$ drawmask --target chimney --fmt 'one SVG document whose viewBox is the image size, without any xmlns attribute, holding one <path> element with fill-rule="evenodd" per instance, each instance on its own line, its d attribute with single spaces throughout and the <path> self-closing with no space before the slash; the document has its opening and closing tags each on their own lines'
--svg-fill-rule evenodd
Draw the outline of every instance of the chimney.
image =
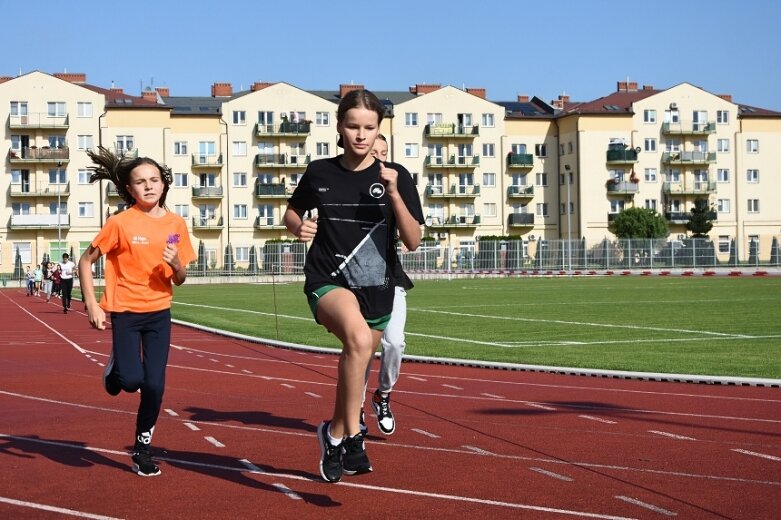
<svg viewBox="0 0 781 520">
<path fill-rule="evenodd" d="M 568 95 L 563 94 L 558 96 L 558 100 L 562 106 L 570 102 L 570 96 Z"/>
<path fill-rule="evenodd" d="M 54 73 L 53 76 L 66 81 L 76 84 L 82 84 L 86 83 L 86 74 L 82 73 Z"/>
<path fill-rule="evenodd" d="M 160 96 L 163 97 L 170 97 L 170 91 L 168 87 L 156 87 L 155 89 Z"/>
<path fill-rule="evenodd" d="M 232 94 L 232 87 L 231 83 L 213 83 L 211 90 L 211 97 L 230 97 Z"/>
<path fill-rule="evenodd" d="M 654 89 L 653 85 L 643 85 L 643 90 L 646 91 L 653 91 Z"/>
<path fill-rule="evenodd" d="M 559 96 L 559 99 L 553 100 L 551 102 L 551 106 L 558 109 L 563 109 L 563 103 L 561 99 L 561 96 Z"/>
<path fill-rule="evenodd" d="M 124 89 L 119 87 L 112 87 L 108 90 L 110 90 L 110 92 L 117 94 L 124 94 Z"/>
<path fill-rule="evenodd" d="M 529 96 L 527 95 L 520 95 L 520 93 L 517 97 L 517 101 L 520 103 L 525 103 L 529 102 Z"/>
<path fill-rule="evenodd" d="M 3 83 L 9 81 L 14 78 L 7 76 L 0 76 L 0 83 Z"/>
<path fill-rule="evenodd" d="M 253 92 L 258 91 L 264 89 L 273 85 L 275 83 L 267 82 L 254 82 L 250 87 L 250 91 Z"/>
<path fill-rule="evenodd" d="M 146 90 L 142 92 L 142 98 L 147 101 L 155 102 L 156 104 L 157 100 L 157 92 L 152 90 Z"/>
<path fill-rule="evenodd" d="M 628 82 L 627 85 L 627 91 L 631 92 L 635 92 L 638 91 L 638 83 L 636 82 Z"/>
<path fill-rule="evenodd" d="M 486 89 L 484 88 L 466 88 L 466 92 L 482 99 L 486 99 Z"/>
<path fill-rule="evenodd" d="M 627 82 L 623 82 L 619 81 L 618 83 L 617 81 L 617 92 L 623 92 L 627 91 Z"/>
<path fill-rule="evenodd" d="M 421 95 L 433 92 L 441 88 L 441 85 L 437 84 L 417 84 L 410 87 L 409 90 L 411 94 Z"/>
<path fill-rule="evenodd" d="M 348 93 L 352 91 L 359 90 L 364 90 L 364 85 L 346 84 L 339 84 L 339 97 L 342 98 Z"/>
<path fill-rule="evenodd" d="M 718 94 L 718 97 L 726 101 L 731 102 L 732 102 L 732 95 L 730 94 Z"/>
</svg>

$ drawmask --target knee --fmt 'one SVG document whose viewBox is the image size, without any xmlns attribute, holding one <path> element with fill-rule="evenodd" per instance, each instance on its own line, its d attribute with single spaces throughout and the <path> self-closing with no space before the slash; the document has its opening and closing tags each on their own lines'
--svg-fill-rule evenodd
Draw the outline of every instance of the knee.
<svg viewBox="0 0 781 520">
<path fill-rule="evenodd" d="M 370 357 L 376 347 L 373 343 L 373 337 L 370 329 L 367 327 L 352 331 L 346 336 L 343 347 L 343 351 L 347 356 Z"/>
</svg>

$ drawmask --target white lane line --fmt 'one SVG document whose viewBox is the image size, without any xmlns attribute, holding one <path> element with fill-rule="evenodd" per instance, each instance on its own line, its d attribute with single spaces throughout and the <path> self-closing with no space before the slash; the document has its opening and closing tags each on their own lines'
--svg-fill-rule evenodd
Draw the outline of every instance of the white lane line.
<svg viewBox="0 0 781 520">
<path fill-rule="evenodd" d="M 781 457 L 770 455 L 752 451 L 741 449 L 732 449 L 732 451 L 752 456 L 763 458 L 774 461 L 781 461 Z"/>
<path fill-rule="evenodd" d="M 500 395 L 493 394 L 487 393 L 481 393 L 480 395 L 490 398 L 497 399 L 505 399 L 505 397 Z"/>
<path fill-rule="evenodd" d="M 579 415 L 578 417 L 585 419 L 604 423 L 609 424 L 615 424 L 618 422 L 614 421 L 589 415 Z"/>
<path fill-rule="evenodd" d="M 495 455 L 495 453 L 473 446 L 469 445 L 462 445 L 462 448 L 469 450 L 481 455 Z"/>
<path fill-rule="evenodd" d="M 209 358 L 209 361 L 216 363 L 219 363 L 219 360 L 213 358 Z"/>
<path fill-rule="evenodd" d="M 615 498 L 623 501 L 649 510 L 666 516 L 677 516 L 677 512 L 670 511 L 654 505 L 646 503 L 636 499 L 624 496 L 615 496 Z"/>
<path fill-rule="evenodd" d="M 411 376 L 407 376 L 408 379 L 411 379 L 417 381 L 423 382 L 427 382 L 427 379 L 421 378 L 422 377 Z"/>
<path fill-rule="evenodd" d="M 218 448 L 223 448 L 226 446 L 212 436 L 205 436 L 204 439 L 213 445 Z"/>
<path fill-rule="evenodd" d="M 531 407 L 545 410 L 550 411 L 556 411 L 556 408 L 539 404 L 537 403 L 525 402 L 526 405 Z"/>
<path fill-rule="evenodd" d="M 226 364 L 225 366 L 229 368 L 235 368 L 235 366 L 231 364 Z"/>
<path fill-rule="evenodd" d="M 541 468 L 535 467 L 530 467 L 529 469 L 538 473 L 560 480 L 568 482 L 573 482 L 574 480 L 573 478 L 553 472 L 545 470 Z"/>
<path fill-rule="evenodd" d="M 679 440 L 698 440 L 691 437 L 675 434 L 668 432 L 659 431 L 653 430 L 648 430 L 648 432 L 654 434 L 662 436 Z"/>
<path fill-rule="evenodd" d="M 322 398 L 322 396 L 313 392 L 305 392 L 305 395 L 309 395 L 310 397 L 317 398 Z"/>
<path fill-rule="evenodd" d="M 412 431 L 428 437 L 436 439 L 440 438 L 440 436 L 433 433 L 428 432 L 424 430 L 416 428 L 413 428 Z"/>
<path fill-rule="evenodd" d="M 184 422 L 184 425 L 193 431 L 200 431 L 200 428 L 194 424 L 189 422 Z"/>
<path fill-rule="evenodd" d="M 283 493 L 289 498 L 295 500 L 302 500 L 302 497 L 283 484 L 279 483 L 273 483 L 272 485 Z"/>
<path fill-rule="evenodd" d="M 287 383 L 282 383 L 281 386 L 291 389 L 295 388 L 295 386 Z"/>
<path fill-rule="evenodd" d="M 442 384 L 441 386 L 452 389 L 457 390 L 463 390 L 463 388 L 458 386 L 447 384 Z"/>
<path fill-rule="evenodd" d="M 30 502 L 17 500 L 6 497 L 0 497 L 0 502 L 12 505 L 23 507 L 68 515 L 82 518 L 86 518 L 96 520 L 121 520 L 119 518 L 87 513 L 79 511 Z"/>
<path fill-rule="evenodd" d="M 253 473 L 261 474 L 265 474 L 266 472 L 257 466 L 247 459 L 240 459 L 239 461 L 245 466 Z"/>
<path fill-rule="evenodd" d="M 180 415 L 171 409 L 165 409 L 164 411 L 168 414 L 173 417 L 177 417 Z"/>
<path fill-rule="evenodd" d="M 253 374 L 253 372 L 249 370 L 245 369 L 242 369 L 242 372 L 246 374 Z"/>
</svg>

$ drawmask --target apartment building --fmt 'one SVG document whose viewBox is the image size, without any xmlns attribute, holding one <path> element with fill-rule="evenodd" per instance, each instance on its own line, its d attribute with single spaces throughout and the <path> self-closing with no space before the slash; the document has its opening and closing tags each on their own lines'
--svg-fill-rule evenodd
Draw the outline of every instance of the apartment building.
<svg viewBox="0 0 781 520">
<path fill-rule="evenodd" d="M 623 209 L 634 206 L 654 208 L 666 217 L 674 236 L 686 234 L 687 213 L 697 198 L 707 198 L 714 207 L 714 228 L 710 234 L 725 255 L 734 239 L 745 253 L 751 240 L 768 252 L 772 238 L 781 234 L 781 175 L 781 113 L 734 103 L 728 95 L 716 95 L 686 83 L 662 90 L 619 81 L 615 92 L 594 101 L 574 102 L 564 95 L 548 103 L 536 97 L 520 96 L 514 101 L 489 101 L 484 89 L 418 84 L 405 91 L 374 91 L 387 107 L 382 129 L 390 143 L 390 157 L 413 173 L 427 220 L 426 233 L 444 246 L 471 248 L 479 236 L 521 236 L 532 254 L 539 239 L 612 239 L 608 224 Z M 149 156 L 171 167 L 175 179 L 166 204 L 187 220 L 196 243 L 204 243 L 210 265 L 221 266 L 223 253 L 230 244 L 237 266 L 247 265 L 251 248 L 262 246 L 267 240 L 290 238 L 281 222 L 287 199 L 311 160 L 338 154 L 335 114 L 338 102 L 347 91 L 364 85 L 340 85 L 336 91 L 307 91 L 286 83 L 254 83 L 249 89 L 234 92 L 232 84 L 214 82 L 210 96 L 175 96 L 166 87 L 148 88 L 135 97 L 113 86 L 107 89 L 88 84 L 85 74 L 50 74 L 34 72 L 16 77 L 0 77 L 0 119 L 3 123 L 4 172 L 0 181 L 0 272 L 12 271 L 17 249 L 25 265 L 72 251 L 78 256 L 110 215 L 123 206 L 111 182 L 90 183 L 86 150 L 101 144 L 125 156 Z"/>
</svg>

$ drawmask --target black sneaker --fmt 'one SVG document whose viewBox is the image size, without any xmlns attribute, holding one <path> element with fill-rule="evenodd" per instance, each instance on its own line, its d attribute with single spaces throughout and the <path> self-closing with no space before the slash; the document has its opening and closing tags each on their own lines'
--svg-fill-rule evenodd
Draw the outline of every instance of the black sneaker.
<svg viewBox="0 0 781 520">
<path fill-rule="evenodd" d="M 133 467 L 133 471 L 139 475 L 145 477 L 156 476 L 161 474 L 159 467 L 153 462 L 150 450 L 148 446 L 140 445 L 137 443 L 133 451 L 132 459 L 134 463 Z"/>
<path fill-rule="evenodd" d="M 372 405 L 376 415 L 378 427 L 384 434 L 389 435 L 393 434 L 395 431 L 395 420 L 390 407 L 390 401 L 389 397 L 383 397 L 378 388 L 375 392 L 372 399 Z"/>
<path fill-rule="evenodd" d="M 372 467 L 365 450 L 363 434 L 359 433 L 352 437 L 345 438 L 342 444 L 343 454 L 343 470 L 345 474 L 352 475 L 372 472 Z"/>
<path fill-rule="evenodd" d="M 328 482 L 336 482 L 340 481 L 344 470 L 342 459 L 342 444 L 335 446 L 328 441 L 328 432 L 331 421 L 324 421 L 318 426 L 317 433 L 321 453 L 321 457 L 319 466 L 321 475 L 324 480 Z"/>
<path fill-rule="evenodd" d="M 121 387 L 117 379 L 113 374 L 114 360 L 113 349 L 103 373 L 103 384 L 104 388 L 109 395 L 116 396 L 121 392 Z"/>
<path fill-rule="evenodd" d="M 368 427 L 365 421 L 365 414 L 363 410 L 361 410 L 359 422 L 360 430 L 361 434 L 365 436 L 368 434 Z"/>
</svg>

